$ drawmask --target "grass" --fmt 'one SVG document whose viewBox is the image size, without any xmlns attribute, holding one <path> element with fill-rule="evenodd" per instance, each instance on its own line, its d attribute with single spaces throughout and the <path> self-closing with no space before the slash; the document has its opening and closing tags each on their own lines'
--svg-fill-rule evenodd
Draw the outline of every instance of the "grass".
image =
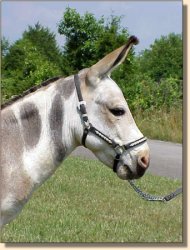
<svg viewBox="0 0 190 250">
<path fill-rule="evenodd" d="M 148 202 L 140 198 L 131 188 L 127 182 L 121 180 L 109 169 L 97 161 L 93 160 L 85 160 L 78 158 L 72 157 L 67 159 L 51 178 L 47 181 L 36 191 L 19 216 L 2 230 L 1 242 L 69 242 L 144 242 L 161 243 L 182 242 L 182 197 L 181 195 L 167 203 L 152 202 Z M 174 190 L 181 185 L 181 181 L 146 174 L 138 183 L 144 191 L 160 195 L 166 194 Z"/>
<path fill-rule="evenodd" d="M 157 139 L 165 141 L 170 141 L 180 143 L 182 143 L 182 110 L 180 109 L 171 109 L 170 112 L 166 112 L 166 110 L 157 110 L 141 112 L 135 112 L 134 117 L 135 120 L 139 128 L 142 132 L 146 136 L 151 139 Z"/>
</svg>

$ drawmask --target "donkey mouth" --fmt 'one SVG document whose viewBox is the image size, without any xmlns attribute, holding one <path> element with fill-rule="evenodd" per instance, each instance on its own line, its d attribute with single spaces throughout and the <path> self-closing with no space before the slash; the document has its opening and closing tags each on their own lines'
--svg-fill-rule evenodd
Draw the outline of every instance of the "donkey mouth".
<svg viewBox="0 0 190 250">
<path fill-rule="evenodd" d="M 144 175 L 146 171 L 147 170 L 141 167 L 137 164 L 137 174 L 138 178 L 142 177 Z"/>
<path fill-rule="evenodd" d="M 126 179 L 127 179 L 131 180 L 135 178 L 135 175 L 131 170 L 128 165 L 124 165 L 124 167 L 125 167 L 127 171 L 126 175 Z"/>
<path fill-rule="evenodd" d="M 132 171 L 128 165 L 124 164 L 125 165 L 120 165 L 117 169 L 117 176 L 121 179 L 125 180 L 129 180 L 138 179 L 144 175 L 145 171 L 145 170 L 138 169 L 137 168 L 135 172 Z"/>
<path fill-rule="evenodd" d="M 128 165 L 124 165 L 124 166 L 127 170 L 126 178 L 127 180 L 138 179 L 142 177 L 144 175 L 145 171 L 144 169 L 141 169 L 137 167 L 137 172 L 135 173 L 134 174 Z"/>
<path fill-rule="evenodd" d="M 126 180 L 130 180 L 135 179 L 135 175 L 131 170 L 128 165 L 120 165 L 122 166 L 118 167 L 117 172 L 118 177 L 121 179 Z"/>
</svg>

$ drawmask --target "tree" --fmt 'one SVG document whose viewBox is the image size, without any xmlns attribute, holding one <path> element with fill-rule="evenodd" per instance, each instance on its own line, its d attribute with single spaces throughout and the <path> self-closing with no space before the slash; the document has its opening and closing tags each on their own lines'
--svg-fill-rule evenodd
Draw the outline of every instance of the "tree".
<svg viewBox="0 0 190 250">
<path fill-rule="evenodd" d="M 4 58 L 8 52 L 9 50 L 10 45 L 8 40 L 4 37 L 1 39 L 1 54 L 2 58 Z"/>
<path fill-rule="evenodd" d="M 63 63 L 65 66 L 65 73 L 68 74 L 74 73 L 83 68 L 89 67 L 95 63 L 108 53 L 117 48 L 125 44 L 129 37 L 128 30 L 120 27 L 121 17 L 112 16 L 109 20 L 105 21 L 103 17 L 98 20 L 95 18 L 93 14 L 87 12 L 82 16 L 78 13 L 77 13 L 75 9 L 67 8 L 64 14 L 62 19 L 59 23 L 58 28 L 58 32 L 66 37 L 66 42 L 64 48 L 64 54 Z M 125 79 L 125 81 L 131 70 L 131 62 L 133 59 L 133 52 L 131 52 L 128 58 L 125 62 L 120 69 L 120 74 L 121 78 Z M 118 74 L 114 72 L 116 78 L 118 78 Z"/>
<path fill-rule="evenodd" d="M 135 73 L 132 80 L 127 84 L 125 92 L 131 94 L 126 97 L 130 106 L 133 110 L 162 109 L 163 107 L 168 110 L 172 107 L 181 107 L 183 94 L 182 93 L 183 76 L 182 73 L 183 69 L 182 48 L 182 40 L 181 35 L 177 35 L 172 33 L 167 36 L 163 36 L 155 41 L 150 47 L 150 49 L 147 49 L 135 58 L 136 74 Z"/>
<path fill-rule="evenodd" d="M 53 62 L 58 65 L 61 65 L 61 53 L 56 41 L 55 34 L 48 29 L 49 28 L 43 27 L 39 22 L 32 26 L 28 26 L 28 28 L 23 34 L 23 39 L 29 40 L 34 47 L 36 47 L 36 48 L 40 54 L 46 57 L 49 61 Z"/>
<path fill-rule="evenodd" d="M 103 32 L 103 19 L 97 21 L 93 15 L 87 12 L 83 17 L 78 14 L 75 9 L 67 8 L 63 16 L 63 18 L 59 23 L 58 27 L 58 31 L 61 35 L 65 35 L 66 39 L 66 43 L 64 47 L 64 59 L 67 65 L 69 65 L 68 69 L 73 72 L 89 66 L 88 64 L 89 60 L 94 60 L 95 51 L 94 44 L 99 38 Z M 69 74 L 72 72 L 66 72 Z"/>
<path fill-rule="evenodd" d="M 163 36 L 159 39 L 155 40 L 154 44 L 152 44 L 150 49 L 146 49 L 146 50 L 142 52 L 139 58 L 139 73 L 144 74 L 145 71 L 151 78 L 157 82 L 159 82 L 163 79 L 170 77 L 172 77 L 183 80 L 183 62 L 182 43 L 182 39 L 181 35 L 172 33 L 167 36 Z"/>
<path fill-rule="evenodd" d="M 5 64 L 4 60 L 5 62 L 5 57 L 9 51 L 10 45 L 8 40 L 4 37 L 1 39 L 1 77 L 3 77 L 3 72 L 5 72 L 4 67 L 5 69 Z"/>
<path fill-rule="evenodd" d="M 38 24 L 34 28 L 30 27 L 27 31 L 24 32 L 22 38 L 17 41 L 9 47 L 9 50 L 4 57 L 3 63 L 1 85 L 2 83 L 2 88 L 3 100 L 9 99 L 12 95 L 16 95 L 36 84 L 38 84 L 45 80 L 49 78 L 57 75 L 61 75 L 61 71 L 60 62 L 58 59 L 60 59 L 59 55 L 60 53 L 56 43 L 55 37 L 53 35 L 48 29 L 44 28 Z M 48 43 L 50 48 L 48 51 Z M 55 55 L 55 58 L 52 56 Z"/>
</svg>

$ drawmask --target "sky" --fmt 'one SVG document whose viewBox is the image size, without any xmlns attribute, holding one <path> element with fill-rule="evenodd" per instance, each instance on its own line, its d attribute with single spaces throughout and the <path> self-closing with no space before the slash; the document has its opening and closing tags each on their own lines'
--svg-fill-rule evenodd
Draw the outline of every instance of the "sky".
<svg viewBox="0 0 190 250">
<path fill-rule="evenodd" d="M 62 18 L 66 7 L 75 8 L 78 13 L 83 14 L 87 11 L 94 14 L 97 19 L 103 16 L 106 18 L 113 14 L 117 16 L 123 16 L 121 23 L 123 27 L 128 29 L 130 35 L 134 35 L 138 37 L 140 41 L 139 45 L 135 47 L 135 52 L 138 53 L 143 50 L 148 48 L 154 41 L 163 35 L 167 35 L 172 32 L 179 34 L 182 33 L 182 1 L 139 1 L 81 1 L 13 1 L 3 0 L 1 4 L 1 35 L 4 36 L 12 43 L 21 38 L 23 32 L 27 29 L 28 25 L 32 26 L 38 22 L 45 27 L 47 27 L 56 34 L 56 39 L 60 47 L 64 45 L 65 40 L 63 35 L 59 35 L 57 31 L 57 25 Z"/>
</svg>

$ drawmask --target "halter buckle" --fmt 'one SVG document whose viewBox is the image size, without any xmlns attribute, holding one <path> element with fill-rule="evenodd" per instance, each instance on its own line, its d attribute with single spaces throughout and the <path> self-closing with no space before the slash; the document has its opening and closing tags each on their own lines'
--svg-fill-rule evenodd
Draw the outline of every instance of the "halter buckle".
<svg viewBox="0 0 190 250">
<path fill-rule="evenodd" d="M 86 122 L 83 118 L 84 126 L 84 127 L 88 129 L 89 130 L 91 126 L 89 121 L 87 116 L 87 120 Z"/>
<path fill-rule="evenodd" d="M 83 123 L 84 123 L 84 127 L 88 129 L 90 128 L 90 123 L 88 119 L 88 116 L 86 112 L 86 103 L 83 99 L 83 101 L 79 101 L 77 107 L 77 108 L 79 111 L 82 117 Z"/>
<path fill-rule="evenodd" d="M 82 105 L 86 106 L 86 101 L 82 100 L 84 101 L 79 101 L 77 107 L 79 111 L 81 111 L 81 107 Z"/>
<path fill-rule="evenodd" d="M 123 154 L 124 150 L 124 147 L 118 144 L 114 147 L 114 149 L 117 155 L 119 154 L 119 155 Z"/>
</svg>

